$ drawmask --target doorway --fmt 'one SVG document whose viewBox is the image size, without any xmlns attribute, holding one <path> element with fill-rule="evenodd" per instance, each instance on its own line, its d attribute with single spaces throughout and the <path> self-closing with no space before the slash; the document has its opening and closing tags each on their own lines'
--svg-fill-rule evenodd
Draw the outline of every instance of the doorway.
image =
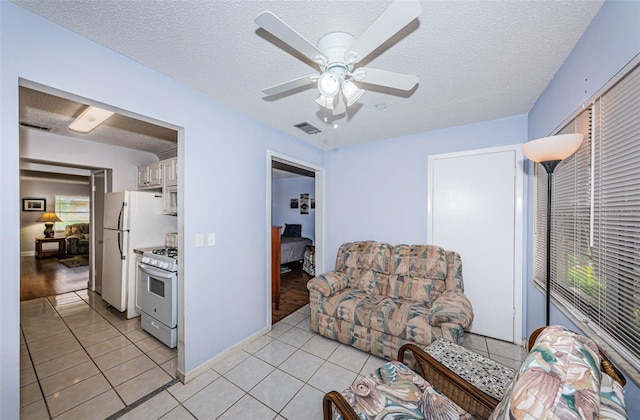
<svg viewBox="0 0 640 420">
<path fill-rule="evenodd" d="M 156 159 L 169 159 L 177 156 L 178 140 L 184 138 L 179 128 L 143 117 L 124 110 L 114 109 L 116 118 L 81 137 L 68 131 L 68 124 L 90 104 L 107 109 L 112 107 L 28 81 L 20 80 L 20 164 L 36 165 L 40 172 L 53 171 L 52 167 L 81 167 L 87 186 L 87 195 L 91 195 L 90 221 L 91 231 L 86 235 L 92 242 L 89 260 L 92 279 L 87 288 L 88 272 L 85 279 L 83 290 L 49 296 L 20 303 L 22 343 L 20 358 L 22 369 L 20 393 L 34 399 L 22 402 L 25 410 L 40 410 L 55 416 L 75 410 L 71 402 L 59 402 L 68 398 L 78 407 L 91 406 L 92 414 L 106 418 L 158 388 L 176 380 L 177 373 L 184 368 L 183 348 L 167 349 L 141 329 L 139 318 L 126 319 L 122 314 L 107 305 L 94 290 L 101 291 L 100 236 L 104 193 L 113 188 L 137 190 L 137 167 Z M 93 398 L 107 398 L 111 412 L 97 412 L 98 404 L 92 404 Z M 119 359 L 118 364 L 106 362 L 107 357 L 137 354 L 133 359 Z M 154 378 L 149 385 L 140 386 L 134 381 L 143 375 Z M 103 393 L 98 397 L 86 390 L 99 386 Z M 70 373 L 80 371 L 80 376 L 71 381 Z M 179 161 L 177 177 L 182 179 L 182 166 Z M 142 142 L 137 136 L 152 131 Z M 132 123 L 137 128 L 127 134 L 125 128 L 133 129 Z M 103 354 L 102 346 L 110 352 Z M 147 147 L 151 150 L 142 150 L 138 147 Z M 46 100 L 38 102 L 45 94 Z M 164 138 L 169 133 L 173 139 Z"/>
<path fill-rule="evenodd" d="M 268 151 L 267 156 L 267 224 L 269 229 L 267 247 L 268 299 L 268 310 L 267 319 L 274 323 L 294 312 L 308 303 L 308 294 L 305 284 L 318 272 L 322 272 L 323 229 L 324 175 L 323 169 L 312 164 L 293 158 Z M 273 226 L 280 226 L 279 234 L 284 236 L 278 250 L 272 250 L 272 230 Z M 277 306 L 271 299 L 275 288 L 279 288 L 280 301 Z M 280 253 L 280 261 L 272 263 L 272 252 Z M 274 270 L 279 271 L 280 281 L 275 283 L 272 277 L 277 275 Z"/>
</svg>

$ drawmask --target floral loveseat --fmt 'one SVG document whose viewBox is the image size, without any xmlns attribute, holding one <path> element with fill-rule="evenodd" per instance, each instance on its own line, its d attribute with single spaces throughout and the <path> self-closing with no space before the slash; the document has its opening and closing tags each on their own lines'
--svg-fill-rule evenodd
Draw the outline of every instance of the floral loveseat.
<svg viewBox="0 0 640 420">
<path fill-rule="evenodd" d="M 463 293 L 462 268 L 459 254 L 433 245 L 392 245 L 371 241 L 363 241 L 342 244 L 338 251 L 335 271 L 319 275 L 308 282 L 311 315 L 310 328 L 322 335 L 390 360 L 395 358 L 400 347 L 408 341 L 424 346 L 441 337 L 459 343 L 462 339 L 464 331 L 471 324 L 473 317 L 472 306 Z"/>
<path fill-rule="evenodd" d="M 574 420 L 583 419 L 627 419 L 623 387 L 626 381 L 620 373 L 590 339 L 557 325 L 534 331 L 530 343 L 530 352 L 500 401 L 496 402 L 479 390 L 453 374 L 445 367 L 420 348 L 412 344 L 404 345 L 399 352 L 397 361 L 389 362 L 366 377 L 358 380 L 343 392 L 331 391 L 325 395 L 323 402 L 324 419 L 362 420 L 388 418 L 419 419 L 444 419 L 467 420 L 472 418 L 498 420 L 525 419 L 534 420 L 550 419 Z M 405 356 L 405 351 L 418 361 L 419 375 L 401 362 Z"/>
<path fill-rule="evenodd" d="M 89 223 L 79 223 L 65 226 L 65 251 L 67 255 L 89 254 L 89 236 L 90 232 Z"/>
</svg>

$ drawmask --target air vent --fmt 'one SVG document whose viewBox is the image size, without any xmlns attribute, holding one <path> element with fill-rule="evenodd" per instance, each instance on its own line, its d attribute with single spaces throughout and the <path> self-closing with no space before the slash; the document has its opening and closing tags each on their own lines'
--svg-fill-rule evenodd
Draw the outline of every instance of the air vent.
<svg viewBox="0 0 640 420">
<path fill-rule="evenodd" d="M 298 128 L 308 134 L 316 134 L 322 132 L 319 129 L 306 122 L 305 122 L 294 125 L 294 127 Z"/>
<path fill-rule="evenodd" d="M 44 131 L 48 131 L 52 128 L 49 127 L 46 127 L 20 121 L 20 126 L 29 127 L 27 128 L 32 128 Z"/>
</svg>

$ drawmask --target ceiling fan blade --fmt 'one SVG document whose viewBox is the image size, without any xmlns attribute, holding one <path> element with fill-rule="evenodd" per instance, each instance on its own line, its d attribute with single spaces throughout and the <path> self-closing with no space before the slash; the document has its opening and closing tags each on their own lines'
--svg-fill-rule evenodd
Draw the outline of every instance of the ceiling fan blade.
<svg viewBox="0 0 640 420">
<path fill-rule="evenodd" d="M 406 74 L 371 68 L 364 68 L 364 67 L 357 70 L 354 75 L 354 81 L 359 82 L 377 85 L 407 91 L 411 90 L 419 81 L 418 75 Z"/>
<path fill-rule="evenodd" d="M 287 24 L 269 11 L 265 11 L 258 15 L 253 21 L 268 32 L 295 49 L 314 62 L 320 64 L 326 64 L 327 58 L 320 50 Z"/>
<path fill-rule="evenodd" d="M 309 75 L 295 79 L 279 84 L 266 88 L 261 91 L 268 96 L 276 95 L 296 88 L 301 87 L 315 83 L 318 79 L 319 75 L 317 74 Z"/>
<path fill-rule="evenodd" d="M 345 52 L 345 59 L 348 64 L 358 63 L 421 14 L 421 6 L 418 0 L 404 1 L 397 0 L 388 7 L 352 44 Z"/>
</svg>

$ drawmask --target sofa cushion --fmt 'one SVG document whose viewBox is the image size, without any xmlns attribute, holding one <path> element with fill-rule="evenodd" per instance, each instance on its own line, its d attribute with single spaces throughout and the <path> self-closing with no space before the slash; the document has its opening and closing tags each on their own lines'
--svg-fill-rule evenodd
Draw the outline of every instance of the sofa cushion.
<svg viewBox="0 0 640 420">
<path fill-rule="evenodd" d="M 360 326 L 369 327 L 373 311 L 376 309 L 383 297 L 378 295 L 369 294 L 362 290 L 351 288 L 347 288 L 330 296 L 323 301 L 320 306 L 324 314 L 335 318 L 353 323 Z"/>
<path fill-rule="evenodd" d="M 77 224 L 73 224 L 65 226 L 65 235 L 66 237 L 73 236 L 82 237 L 83 234 L 88 234 L 89 232 L 89 223 L 79 223 Z"/>
<path fill-rule="evenodd" d="M 552 418 L 565 419 L 599 418 L 601 374 L 599 367 L 600 359 L 596 345 L 589 339 L 556 325 L 548 327 L 541 333 L 506 393 L 503 399 L 492 414 L 491 419 L 525 418 L 530 419 Z"/>
<path fill-rule="evenodd" d="M 336 264 L 336 271 L 342 271 L 350 280 L 349 287 L 358 288 L 370 293 L 385 295 L 388 282 L 388 277 L 391 267 L 391 258 L 393 247 L 389 244 L 372 241 L 363 241 L 343 244 L 340 248 Z"/>
<path fill-rule="evenodd" d="M 356 381 L 348 388 L 341 393 L 361 419 L 426 419 L 459 420 L 472 418 L 471 416 L 440 393 L 428 382 L 405 365 L 397 361 L 390 361 L 366 377 Z M 335 409 L 332 416 L 334 420 L 342 418 Z"/>
<path fill-rule="evenodd" d="M 448 265 L 444 248 L 431 245 L 399 245 L 393 248 L 392 266 L 387 295 L 392 298 L 399 298 L 416 302 L 423 302 L 430 305 L 445 291 Z"/>
<path fill-rule="evenodd" d="M 602 372 L 602 376 L 600 392 L 600 399 L 601 403 L 600 408 L 599 419 L 607 419 L 618 420 L 627 419 L 627 414 L 625 406 L 624 391 L 622 386 L 610 376 Z"/>
<path fill-rule="evenodd" d="M 371 322 L 371 329 L 397 337 L 401 339 L 423 345 L 427 345 L 432 342 L 434 335 L 433 328 L 428 321 L 428 316 L 429 308 L 423 304 L 414 302 L 397 299 L 392 299 L 387 297 L 379 303 L 372 313 Z M 435 334 L 438 336 L 442 334 Z"/>
</svg>

